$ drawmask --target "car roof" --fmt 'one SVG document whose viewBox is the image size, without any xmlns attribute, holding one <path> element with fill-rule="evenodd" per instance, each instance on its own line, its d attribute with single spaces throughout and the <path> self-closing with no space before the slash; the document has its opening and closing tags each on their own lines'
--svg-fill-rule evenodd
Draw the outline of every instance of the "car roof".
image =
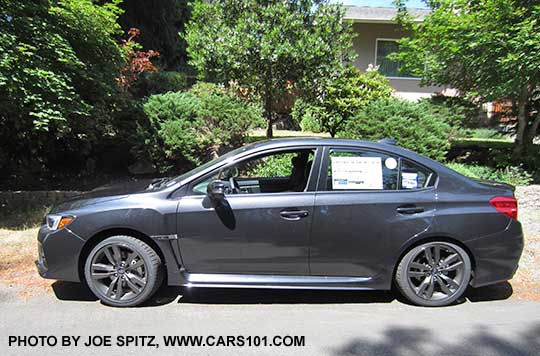
<svg viewBox="0 0 540 356">
<path fill-rule="evenodd" d="M 307 137 L 296 137 L 292 138 L 285 138 L 273 139 L 256 142 L 246 146 L 246 151 L 260 150 L 276 148 L 281 148 L 301 146 L 327 146 L 360 147 L 384 150 L 407 156 L 411 155 L 422 157 L 414 152 L 392 144 L 370 141 L 362 140 L 346 139 Z"/>
</svg>

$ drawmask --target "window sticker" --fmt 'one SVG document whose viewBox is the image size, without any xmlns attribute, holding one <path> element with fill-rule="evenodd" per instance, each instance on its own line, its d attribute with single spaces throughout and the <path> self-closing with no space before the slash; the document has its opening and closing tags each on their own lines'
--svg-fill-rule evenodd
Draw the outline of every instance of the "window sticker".
<svg viewBox="0 0 540 356">
<path fill-rule="evenodd" d="M 332 189 L 337 190 L 366 189 L 383 189 L 383 182 L 382 161 L 381 157 L 331 157 L 332 177 Z"/>
<path fill-rule="evenodd" d="M 385 165 L 387 169 L 393 170 L 397 168 L 397 162 L 395 158 L 390 157 L 385 160 Z"/>
<path fill-rule="evenodd" d="M 403 172 L 402 175 L 402 188 L 407 189 L 416 189 L 418 186 L 418 173 L 409 173 Z"/>
</svg>

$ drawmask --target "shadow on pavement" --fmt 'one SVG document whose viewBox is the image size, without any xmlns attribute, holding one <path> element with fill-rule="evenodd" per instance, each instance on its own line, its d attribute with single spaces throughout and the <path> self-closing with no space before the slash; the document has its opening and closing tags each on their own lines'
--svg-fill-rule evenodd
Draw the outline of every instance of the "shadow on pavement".
<svg viewBox="0 0 540 356">
<path fill-rule="evenodd" d="M 477 330 L 457 342 L 442 339 L 440 330 L 432 330 L 420 327 L 390 327 L 375 341 L 371 338 L 358 338 L 332 351 L 336 355 L 363 355 L 367 356 L 376 355 L 396 356 L 407 355 L 419 355 L 460 356 L 480 355 L 499 356 L 514 356 L 537 355 L 540 349 L 540 323 L 536 323 L 518 337 L 505 338 L 491 332 L 487 328 Z"/>
<path fill-rule="evenodd" d="M 57 281 L 52 284 L 52 288 L 56 297 L 60 300 L 73 301 L 96 301 L 98 300 L 93 294 L 87 286 L 82 283 L 67 282 L 61 281 Z"/>
<path fill-rule="evenodd" d="M 396 300 L 409 304 L 396 291 L 345 291 L 333 290 L 329 291 L 317 290 L 256 289 L 232 288 L 188 288 L 163 286 L 158 291 L 143 307 L 159 306 L 171 303 L 178 299 L 178 303 L 207 304 L 344 304 L 389 303 Z M 478 302 L 508 299 L 512 294 L 512 286 L 507 282 L 503 282 L 494 285 L 480 288 L 469 288 L 465 297 L 471 302 Z M 58 300 L 75 301 L 96 301 L 97 299 L 85 285 L 81 283 L 62 282 L 58 281 L 51 286 Z"/>
</svg>

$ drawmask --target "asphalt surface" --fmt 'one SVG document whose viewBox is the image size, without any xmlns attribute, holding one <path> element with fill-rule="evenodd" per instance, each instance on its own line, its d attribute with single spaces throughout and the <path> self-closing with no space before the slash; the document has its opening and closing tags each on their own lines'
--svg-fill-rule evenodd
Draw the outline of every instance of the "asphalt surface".
<svg viewBox="0 0 540 356">
<path fill-rule="evenodd" d="M 470 293 L 467 300 L 458 305 L 442 308 L 422 308 L 408 305 L 394 298 L 394 294 L 385 292 L 318 292 L 314 291 L 197 289 L 186 291 L 172 288 L 164 289 L 148 306 L 128 309 L 109 308 L 99 303 L 85 290 L 77 284 L 55 283 L 53 294 L 22 301 L 5 287 L 0 287 L 0 355 L 83 355 L 92 354 L 130 355 L 134 354 L 173 355 L 276 355 L 440 355 L 540 355 L 540 302 L 506 300 L 511 294 L 510 284 Z M 164 346 L 163 335 L 172 336 L 187 335 L 214 336 L 218 341 L 220 336 L 267 336 L 270 343 L 275 335 L 305 336 L 305 347 L 244 347 L 232 346 L 194 347 Z M 31 336 L 56 336 L 58 346 L 9 346 L 10 337 Z M 117 346 L 118 336 L 155 336 L 154 346 Z M 89 336 L 110 336 L 112 346 L 83 346 Z M 78 346 L 61 346 L 61 336 L 81 336 Z"/>
</svg>

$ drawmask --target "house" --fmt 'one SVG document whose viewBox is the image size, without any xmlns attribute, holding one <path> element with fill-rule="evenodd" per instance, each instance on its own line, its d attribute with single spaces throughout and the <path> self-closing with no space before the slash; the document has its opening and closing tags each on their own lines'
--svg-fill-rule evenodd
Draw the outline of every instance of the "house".
<svg viewBox="0 0 540 356">
<path fill-rule="evenodd" d="M 400 64 L 387 58 L 389 54 L 399 50 L 397 41 L 408 34 L 395 20 L 397 9 L 384 7 L 366 7 L 346 6 L 345 20 L 353 22 L 353 30 L 356 34 L 353 46 L 358 55 L 354 63 L 359 70 L 364 71 L 371 65 L 378 66 L 379 72 L 387 77 L 391 86 L 395 89 L 395 95 L 404 99 L 415 100 L 442 92 L 445 88 L 436 86 L 420 86 L 420 78 L 406 75 L 399 72 Z M 431 10 L 425 9 L 408 9 L 410 15 L 417 21 L 422 21 Z"/>
</svg>

